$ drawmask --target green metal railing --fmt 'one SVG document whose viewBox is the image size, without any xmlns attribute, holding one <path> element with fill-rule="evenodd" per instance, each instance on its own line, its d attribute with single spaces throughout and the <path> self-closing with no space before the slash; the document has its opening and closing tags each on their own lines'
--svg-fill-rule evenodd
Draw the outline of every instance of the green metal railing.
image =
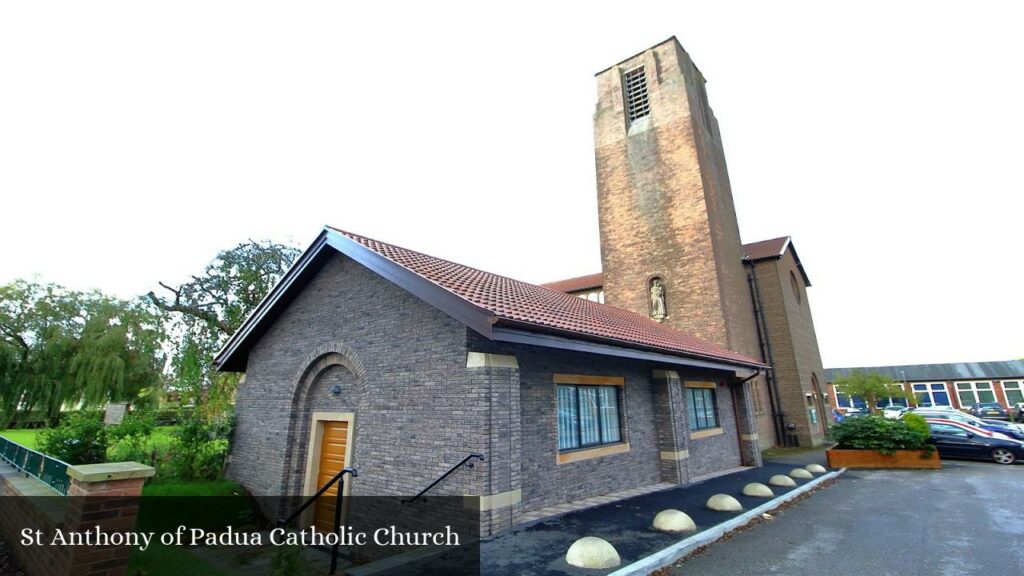
<svg viewBox="0 0 1024 576">
<path fill-rule="evenodd" d="M 67 495 L 70 481 L 67 471 L 68 464 L 16 443 L 0 435 L 0 461 L 5 462 L 29 476 L 35 477 L 62 495 Z"/>
</svg>

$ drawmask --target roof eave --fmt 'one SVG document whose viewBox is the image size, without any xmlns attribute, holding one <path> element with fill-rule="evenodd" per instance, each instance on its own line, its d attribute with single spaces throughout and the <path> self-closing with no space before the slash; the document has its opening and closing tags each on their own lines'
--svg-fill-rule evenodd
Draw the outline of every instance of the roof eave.
<svg viewBox="0 0 1024 576">
<path fill-rule="evenodd" d="M 492 312 L 474 304 L 458 295 L 346 236 L 330 228 L 326 228 L 327 243 L 347 256 L 358 262 L 377 274 L 390 281 L 489 339 L 492 326 Z"/>
<path fill-rule="evenodd" d="M 282 279 L 260 303 L 217 355 L 214 361 L 218 371 L 245 371 L 248 350 L 262 331 L 266 322 L 272 319 L 276 307 L 289 293 L 310 266 L 327 247 L 335 250 L 364 266 L 385 279 L 395 284 L 484 336 L 491 338 L 492 315 L 488 310 L 481 308 L 333 229 L 325 227 L 315 241 L 300 257 Z"/>
<path fill-rule="evenodd" d="M 791 237 L 787 237 L 785 242 L 779 253 L 766 256 L 756 257 L 745 256 L 741 259 L 745 262 L 755 263 L 767 260 L 778 260 L 783 257 L 787 250 L 791 250 L 798 269 L 800 272 L 806 287 L 810 287 L 812 285 L 793 244 Z"/>
<path fill-rule="evenodd" d="M 322 231 L 289 269 L 281 279 L 260 302 L 214 357 L 214 364 L 218 371 L 235 372 L 244 372 L 248 349 L 246 345 L 271 314 L 277 303 L 284 299 L 288 292 L 316 261 L 326 246 L 326 234 Z"/>
<path fill-rule="evenodd" d="M 746 377 L 760 370 L 769 369 L 767 365 L 756 363 L 749 363 L 736 360 L 710 357 L 697 354 L 688 354 L 637 345 L 628 345 L 621 341 L 593 336 L 587 336 L 536 325 L 502 319 L 498 321 L 492 330 L 491 340 L 592 353 L 603 355 L 653 361 L 691 367 L 733 372 L 739 377 Z"/>
</svg>

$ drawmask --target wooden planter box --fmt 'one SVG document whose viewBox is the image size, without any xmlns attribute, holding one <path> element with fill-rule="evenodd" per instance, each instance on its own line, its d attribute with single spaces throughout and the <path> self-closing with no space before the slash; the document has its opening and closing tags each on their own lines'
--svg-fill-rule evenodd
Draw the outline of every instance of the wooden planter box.
<svg viewBox="0 0 1024 576">
<path fill-rule="evenodd" d="M 826 451 L 830 468 L 880 468 L 903 469 L 941 469 L 941 462 L 937 451 L 933 450 L 930 455 L 924 456 L 922 451 L 910 450 L 898 450 L 888 456 L 874 450 L 850 450 L 830 449 Z"/>
</svg>

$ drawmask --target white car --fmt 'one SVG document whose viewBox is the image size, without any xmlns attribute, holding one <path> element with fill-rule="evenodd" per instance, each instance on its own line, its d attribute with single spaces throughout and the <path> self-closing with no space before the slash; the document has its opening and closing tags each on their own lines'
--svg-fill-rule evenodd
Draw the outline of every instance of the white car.
<svg viewBox="0 0 1024 576">
<path fill-rule="evenodd" d="M 909 408 L 899 405 L 887 405 L 882 410 L 882 415 L 886 418 L 893 419 L 897 419 L 901 418 L 903 414 L 910 410 Z"/>
</svg>

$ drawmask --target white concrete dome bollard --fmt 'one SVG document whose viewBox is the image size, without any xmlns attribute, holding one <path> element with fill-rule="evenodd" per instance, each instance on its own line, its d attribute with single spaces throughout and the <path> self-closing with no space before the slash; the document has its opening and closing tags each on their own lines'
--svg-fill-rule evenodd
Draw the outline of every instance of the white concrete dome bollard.
<svg viewBox="0 0 1024 576">
<path fill-rule="evenodd" d="M 598 569 L 612 568 L 618 566 L 621 562 L 620 556 L 612 545 L 605 540 L 597 537 L 588 536 L 579 539 L 572 544 L 566 554 L 565 559 L 570 565 L 583 568 Z"/>
<path fill-rule="evenodd" d="M 808 470 L 801 468 L 796 468 L 791 471 L 789 475 L 793 478 L 800 479 L 812 479 L 814 476 Z"/>
<path fill-rule="evenodd" d="M 706 504 L 707 508 L 716 511 L 731 512 L 742 511 L 743 509 L 739 501 L 730 495 L 722 494 L 715 494 L 709 498 Z"/>
<path fill-rule="evenodd" d="M 822 474 L 827 472 L 827 469 L 819 464 L 809 464 L 804 468 L 808 471 L 814 474 Z"/>
<path fill-rule="evenodd" d="M 658 513 L 654 519 L 653 524 L 653 528 L 660 531 L 673 533 L 693 531 L 696 530 L 695 524 L 689 515 L 679 510 L 673 509 L 667 509 Z"/>
<path fill-rule="evenodd" d="M 759 483 L 748 483 L 743 489 L 743 494 L 747 496 L 766 498 L 770 498 L 774 496 L 773 491 L 766 485 Z"/>
<path fill-rule="evenodd" d="M 774 475 L 769 479 L 769 484 L 776 486 L 785 487 L 792 487 L 796 486 L 796 482 L 791 478 L 787 476 L 783 475 Z"/>
</svg>

